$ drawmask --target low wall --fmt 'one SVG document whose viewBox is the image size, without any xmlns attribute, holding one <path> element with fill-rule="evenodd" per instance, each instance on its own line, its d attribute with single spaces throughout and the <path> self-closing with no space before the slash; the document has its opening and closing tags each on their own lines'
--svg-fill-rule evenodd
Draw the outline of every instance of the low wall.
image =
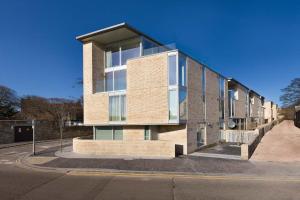
<svg viewBox="0 0 300 200">
<path fill-rule="evenodd" d="M 246 160 L 250 159 L 256 148 L 265 134 L 269 131 L 276 125 L 280 123 L 284 119 L 278 119 L 280 120 L 275 120 L 267 124 L 259 126 L 254 130 L 259 134 L 256 134 L 254 138 L 247 143 L 241 145 L 241 158 L 245 160 Z"/>
<path fill-rule="evenodd" d="M 244 143 L 248 144 L 248 143 L 252 142 L 252 141 L 258 134 L 258 130 L 221 130 L 220 133 L 220 140 L 222 141 L 229 142 L 240 143 Z"/>
<path fill-rule="evenodd" d="M 120 156 L 141 157 L 175 157 L 175 144 L 169 141 L 155 140 L 136 141 L 116 140 L 88 140 L 77 138 L 73 138 L 73 150 L 75 153 L 86 154 L 91 154 L 107 156 Z"/>
<path fill-rule="evenodd" d="M 17 126 L 31 126 L 31 121 L 19 120 L 0 120 L 0 144 L 12 143 L 15 142 L 15 132 L 14 127 Z M 60 133 L 58 128 L 53 121 L 36 121 L 35 130 L 36 141 L 44 140 L 59 139 L 60 137 Z M 65 127 L 63 133 L 63 138 L 71 138 L 85 136 L 91 136 L 93 135 L 93 131 L 92 127 L 80 126 L 71 126 L 69 127 Z"/>
</svg>

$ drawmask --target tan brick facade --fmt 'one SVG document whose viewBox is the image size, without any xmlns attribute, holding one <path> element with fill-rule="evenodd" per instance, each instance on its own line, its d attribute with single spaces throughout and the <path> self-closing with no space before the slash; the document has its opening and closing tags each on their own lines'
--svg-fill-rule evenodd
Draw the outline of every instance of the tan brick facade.
<svg viewBox="0 0 300 200">
<path fill-rule="evenodd" d="M 168 76 L 167 53 L 162 53 L 130 60 L 129 60 L 127 64 L 127 89 L 126 93 L 127 97 L 127 124 L 168 124 Z"/>
<path fill-rule="evenodd" d="M 243 119 L 247 118 L 247 108 L 246 110 L 247 99 L 246 97 L 248 93 L 247 89 L 246 89 L 241 86 L 237 86 L 236 89 L 238 93 L 238 100 L 235 100 L 235 113 L 234 117 L 237 118 L 243 118 Z"/>
<path fill-rule="evenodd" d="M 119 70 L 126 68 L 126 79 L 127 89 L 120 92 L 126 95 L 126 120 L 121 122 L 109 122 L 109 96 L 115 92 L 104 92 L 104 86 L 105 72 L 116 69 L 105 69 L 105 54 L 103 46 L 108 47 L 112 45 L 112 40 L 120 45 L 120 41 L 112 37 L 119 37 L 124 41 L 123 35 L 116 35 L 112 34 L 108 43 L 105 39 L 109 35 L 106 31 L 107 36 L 100 38 L 97 32 L 97 37 L 93 35 L 90 39 L 85 37 L 81 40 L 83 43 L 83 84 L 84 106 L 84 124 L 92 126 L 123 126 L 123 141 L 86 141 L 74 140 L 75 144 L 74 151 L 86 153 L 91 152 L 103 155 L 110 154 L 114 155 L 153 156 L 174 156 L 174 144 L 183 145 L 184 154 L 190 153 L 194 151 L 198 148 L 197 133 L 202 129 L 204 134 L 203 138 L 205 145 L 213 144 L 219 142 L 219 137 L 220 129 L 227 129 L 229 120 L 228 97 L 229 82 L 225 81 L 224 96 L 224 128 L 220 127 L 220 97 L 220 89 L 219 80 L 221 75 L 205 66 L 205 96 L 203 96 L 202 85 L 202 75 L 204 66 L 200 63 L 187 56 L 186 81 L 187 79 L 187 96 L 184 103 L 178 104 L 178 110 L 184 110 L 185 104 L 187 105 L 187 113 L 184 117 L 185 121 L 181 120 L 171 123 L 169 121 L 168 53 L 182 54 L 177 50 L 138 57 L 127 60 L 126 66 L 118 66 Z M 249 117 L 247 113 L 247 97 L 249 89 L 236 83 L 235 88 L 238 94 L 238 100 L 235 100 L 235 114 L 232 118 L 247 119 L 247 122 L 255 118 L 263 119 L 262 110 L 262 101 L 261 97 L 254 95 L 253 105 L 251 105 L 251 116 Z M 145 125 L 149 125 L 151 132 L 151 141 L 145 141 L 144 135 L 145 131 Z M 180 90 L 178 85 L 172 86 L 174 91 Z M 136 39 L 142 47 L 142 39 Z M 137 33 L 131 33 L 137 38 Z M 140 48 L 140 56 L 143 50 Z M 119 60 L 119 64 L 125 64 Z M 274 113 L 277 108 L 273 108 Z M 122 54 L 119 57 L 121 61 Z M 177 72 L 178 80 L 179 76 Z"/>
<path fill-rule="evenodd" d="M 218 74 L 208 69 L 206 71 L 206 119 L 208 124 L 206 128 L 206 143 L 204 144 L 212 144 L 218 142 L 218 137 L 220 128 L 219 125 L 219 103 L 218 98 L 219 100 L 219 95 Z"/>
</svg>

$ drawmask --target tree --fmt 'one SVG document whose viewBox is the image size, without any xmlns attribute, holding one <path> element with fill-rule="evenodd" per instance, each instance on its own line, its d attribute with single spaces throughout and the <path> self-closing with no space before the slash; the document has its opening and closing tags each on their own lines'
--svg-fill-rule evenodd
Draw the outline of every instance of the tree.
<svg viewBox="0 0 300 200">
<path fill-rule="evenodd" d="M 45 97 L 33 96 L 24 96 L 21 100 L 21 112 L 22 116 L 26 119 L 30 119 L 45 120 L 53 121 L 54 119 L 52 115 L 49 111 L 49 107 L 50 108 L 48 99 L 44 98 Z"/>
<path fill-rule="evenodd" d="M 78 118 L 78 114 L 82 116 L 82 106 L 80 102 L 80 100 L 76 101 L 66 99 L 58 98 L 51 98 L 53 99 L 49 99 L 49 106 L 50 106 L 48 110 L 51 114 L 53 117 L 59 128 L 60 136 L 60 151 L 62 151 L 62 145 L 63 133 L 66 121 L 70 121 L 75 118 Z"/>
<path fill-rule="evenodd" d="M 20 104 L 19 98 L 18 97 L 15 91 L 5 86 L 1 85 L 0 86 L 0 119 L 9 119 L 13 117 L 18 112 Z"/>
<path fill-rule="evenodd" d="M 291 82 L 287 87 L 281 90 L 283 93 L 284 94 L 280 96 L 280 100 L 282 103 L 284 108 L 285 107 L 292 107 L 296 105 L 300 104 L 300 78 L 296 78 L 291 81 Z"/>
</svg>

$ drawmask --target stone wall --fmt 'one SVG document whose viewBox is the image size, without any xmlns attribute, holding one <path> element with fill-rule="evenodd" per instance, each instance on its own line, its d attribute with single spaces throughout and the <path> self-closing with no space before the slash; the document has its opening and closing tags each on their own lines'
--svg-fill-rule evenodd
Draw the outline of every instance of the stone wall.
<svg viewBox="0 0 300 200">
<path fill-rule="evenodd" d="M 255 131 L 256 133 L 255 137 L 252 137 L 252 141 L 251 139 L 247 144 L 242 144 L 241 147 L 241 158 L 245 160 L 246 160 L 250 159 L 256 148 L 265 134 L 269 131 L 276 125 L 283 121 L 283 119 L 281 118 L 277 120 L 275 120 L 267 124 L 257 127 Z"/>
<path fill-rule="evenodd" d="M 13 143 L 14 141 L 14 130 L 13 125 L 14 127 L 15 122 L 11 121 L 0 121 L 0 144 L 2 144 Z"/>
<path fill-rule="evenodd" d="M 175 157 L 175 144 L 169 141 L 155 140 L 146 140 L 142 141 L 136 140 L 128 141 L 120 140 L 116 141 L 116 140 L 112 141 L 104 140 L 86 140 L 77 138 L 73 138 L 73 151 L 77 153 L 86 154 L 92 154 L 106 156 L 119 156 L 142 157 L 167 157 L 171 158 Z"/>
<path fill-rule="evenodd" d="M 57 127 L 54 122 L 44 121 L 37 121 L 35 127 L 35 131 L 36 139 L 38 142 L 40 140 L 44 140 L 59 139 L 60 137 L 59 129 Z M 31 122 L 21 121 L 6 120 L 4 121 L 0 121 L 0 144 L 12 143 L 15 142 L 15 136 L 14 126 L 22 126 L 26 125 L 31 126 Z M 63 138 L 71 138 L 83 136 L 89 136 L 93 134 L 93 132 L 92 127 L 80 126 L 73 126 L 71 127 L 65 127 L 63 133 Z"/>
</svg>

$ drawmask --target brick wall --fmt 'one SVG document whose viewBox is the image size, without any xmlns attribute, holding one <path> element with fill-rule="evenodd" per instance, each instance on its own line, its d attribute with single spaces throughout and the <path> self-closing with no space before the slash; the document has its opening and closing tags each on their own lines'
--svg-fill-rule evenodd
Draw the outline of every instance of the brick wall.
<svg viewBox="0 0 300 200">
<path fill-rule="evenodd" d="M 155 124 L 168 123 L 168 76 L 167 53 L 162 53 L 130 60 L 127 63 L 127 89 L 126 93 L 127 99 L 127 124 Z"/>
<path fill-rule="evenodd" d="M 142 157 L 175 157 L 175 146 L 172 142 L 168 141 L 155 140 L 137 141 L 133 140 L 129 141 L 120 140 L 118 141 L 96 140 L 83 140 L 75 138 L 73 141 L 73 151 L 77 153 L 86 154 L 93 154 L 107 156 L 119 156 Z"/>
</svg>

